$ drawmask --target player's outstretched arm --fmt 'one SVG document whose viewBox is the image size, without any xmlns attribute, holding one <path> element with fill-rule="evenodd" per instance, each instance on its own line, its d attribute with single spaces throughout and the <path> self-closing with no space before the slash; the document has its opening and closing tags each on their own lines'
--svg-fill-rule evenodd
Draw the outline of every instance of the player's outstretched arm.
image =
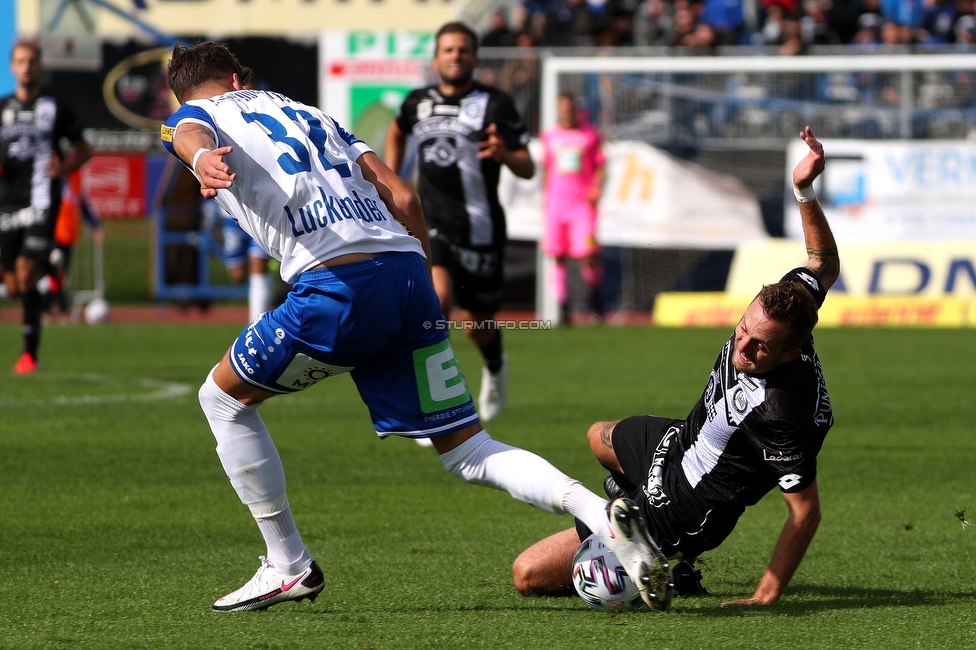
<svg viewBox="0 0 976 650">
<path fill-rule="evenodd" d="M 201 184 L 201 195 L 205 198 L 216 198 L 217 190 L 231 187 L 236 177 L 222 158 L 233 150 L 228 146 L 217 148 L 211 132 L 200 124 L 188 123 L 179 126 L 173 136 L 173 147 L 178 156 L 188 165 L 192 166 Z"/>
<path fill-rule="evenodd" d="M 767 605 L 776 602 L 784 592 L 804 556 L 807 549 L 815 534 L 821 519 L 818 488 L 815 482 L 808 487 L 796 493 L 782 493 L 789 508 L 789 514 L 779 537 L 770 563 L 752 597 L 748 599 L 726 602 L 721 605 Z"/>
<path fill-rule="evenodd" d="M 838 252 L 832 233 L 821 206 L 812 189 L 812 183 L 825 169 L 825 160 L 823 146 L 814 136 L 810 127 L 806 126 L 799 136 L 809 145 L 810 151 L 796 166 L 793 171 L 793 184 L 796 189 L 808 259 L 807 267 L 816 273 L 826 288 L 831 287 L 839 275 L 840 265 Z"/>
<path fill-rule="evenodd" d="M 364 179 L 375 186 L 380 197 L 395 218 L 415 237 L 420 240 L 427 259 L 428 270 L 430 270 L 431 254 L 425 219 L 418 199 L 410 187 L 374 153 L 368 151 L 356 160 L 362 172 Z"/>
</svg>

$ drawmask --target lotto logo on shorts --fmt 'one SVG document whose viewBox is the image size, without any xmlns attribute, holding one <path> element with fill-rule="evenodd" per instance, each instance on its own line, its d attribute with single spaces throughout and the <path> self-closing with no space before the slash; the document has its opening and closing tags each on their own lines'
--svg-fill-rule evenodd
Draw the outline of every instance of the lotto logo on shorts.
<svg viewBox="0 0 976 650">
<path fill-rule="evenodd" d="M 449 341 L 445 340 L 432 346 L 413 351 L 413 357 L 421 408 L 424 413 L 432 413 L 463 404 L 471 399 L 467 385 Z"/>
</svg>

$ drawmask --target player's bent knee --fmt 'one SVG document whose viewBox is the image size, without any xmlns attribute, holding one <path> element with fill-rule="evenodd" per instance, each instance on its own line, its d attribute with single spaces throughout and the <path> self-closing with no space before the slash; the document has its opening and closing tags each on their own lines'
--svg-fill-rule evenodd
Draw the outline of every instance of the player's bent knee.
<svg viewBox="0 0 976 650">
<path fill-rule="evenodd" d="M 212 370 L 198 392 L 198 399 L 201 407 L 208 420 L 216 419 L 230 422 L 240 417 L 242 411 L 247 407 L 221 389 L 214 380 L 213 374 L 216 367 Z"/>
<path fill-rule="evenodd" d="M 512 567 L 514 588 L 522 597 L 545 596 L 559 596 L 566 595 L 571 592 L 570 579 L 569 573 L 564 576 L 554 571 L 547 558 L 540 557 L 532 546 L 515 559 Z"/>
<path fill-rule="evenodd" d="M 524 553 L 515 560 L 512 567 L 514 587 L 521 596 L 531 596 L 538 595 L 539 591 L 535 588 L 533 580 L 533 568 L 530 562 L 524 558 Z"/>
</svg>

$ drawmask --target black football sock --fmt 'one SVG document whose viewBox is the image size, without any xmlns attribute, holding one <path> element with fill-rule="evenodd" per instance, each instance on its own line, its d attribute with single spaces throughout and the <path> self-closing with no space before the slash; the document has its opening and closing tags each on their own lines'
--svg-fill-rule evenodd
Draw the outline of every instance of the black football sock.
<svg viewBox="0 0 976 650">
<path fill-rule="evenodd" d="M 496 335 L 488 344 L 478 347 L 485 360 L 485 364 L 489 371 L 493 374 L 497 373 L 500 369 L 502 365 L 502 339 L 501 330 L 496 330 Z"/>
<path fill-rule="evenodd" d="M 22 334 L 23 332 L 25 350 L 36 360 L 38 356 L 38 350 L 40 341 L 41 321 L 43 310 L 43 298 L 36 288 L 31 289 L 22 295 L 23 317 Z"/>
</svg>

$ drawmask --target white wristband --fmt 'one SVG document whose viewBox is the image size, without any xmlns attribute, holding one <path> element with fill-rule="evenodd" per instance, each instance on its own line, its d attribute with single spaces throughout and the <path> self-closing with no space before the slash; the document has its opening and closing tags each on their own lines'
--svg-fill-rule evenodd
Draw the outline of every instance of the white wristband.
<svg viewBox="0 0 976 650">
<path fill-rule="evenodd" d="M 801 203 L 809 203 L 815 201 L 817 198 L 812 184 L 802 189 L 799 188 L 794 185 L 794 194 L 797 201 Z"/>
<path fill-rule="evenodd" d="M 192 161 L 191 168 L 194 172 L 196 169 L 197 163 L 200 157 L 203 153 L 211 151 L 211 149 L 203 148 L 199 148 L 196 152 L 193 157 Z"/>
</svg>

